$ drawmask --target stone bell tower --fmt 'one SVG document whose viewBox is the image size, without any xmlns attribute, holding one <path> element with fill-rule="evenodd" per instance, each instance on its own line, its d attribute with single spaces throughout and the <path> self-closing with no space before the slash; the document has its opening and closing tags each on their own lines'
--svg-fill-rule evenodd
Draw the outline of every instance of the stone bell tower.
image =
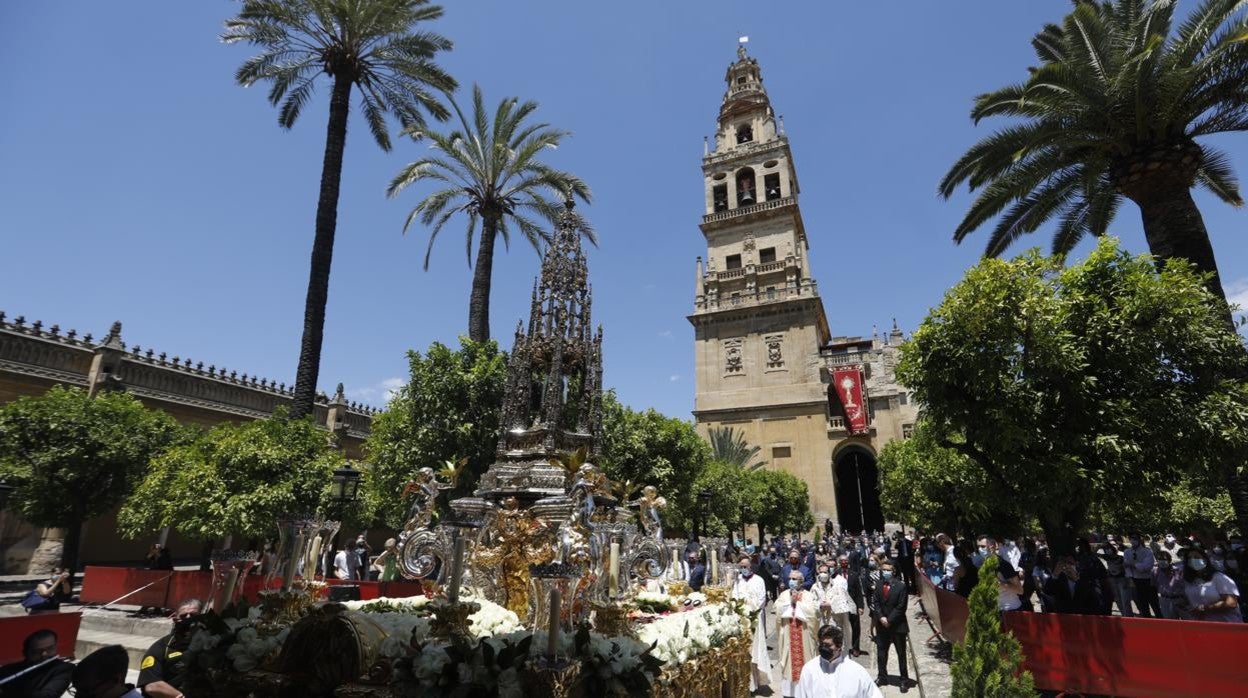
<svg viewBox="0 0 1248 698">
<path fill-rule="evenodd" d="M 695 330 L 696 393 L 694 415 L 703 434 L 718 426 L 731 426 L 744 434 L 748 444 L 761 447 L 760 457 L 769 467 L 787 471 L 808 482 L 815 515 L 835 516 L 831 445 L 828 432 L 828 391 L 821 374 L 820 349 L 831 340 L 828 324 L 808 260 L 809 241 L 798 205 L 799 185 L 787 136 L 771 105 L 757 61 L 741 46 L 725 77 L 727 85 L 719 111 L 713 151 L 707 143 L 702 161 L 705 190 L 704 211 L 700 228 L 707 241 L 707 258 L 697 260 L 694 311 L 688 318 Z"/>
</svg>

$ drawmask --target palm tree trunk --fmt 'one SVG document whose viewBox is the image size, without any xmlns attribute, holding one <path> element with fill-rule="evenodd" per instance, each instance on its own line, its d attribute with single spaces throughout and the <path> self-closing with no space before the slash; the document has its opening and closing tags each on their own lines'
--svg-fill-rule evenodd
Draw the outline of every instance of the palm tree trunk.
<svg viewBox="0 0 1248 698">
<path fill-rule="evenodd" d="M 492 278 L 492 265 L 498 221 L 495 217 L 483 216 L 482 223 L 482 230 L 473 277 L 470 299 L 468 324 L 469 338 L 475 342 L 483 342 L 489 340 L 489 307 Z"/>
<path fill-rule="evenodd" d="M 1205 287 L 1218 298 L 1225 298 L 1212 248 L 1205 225 L 1188 187 L 1180 185 L 1153 189 L 1148 196 L 1135 200 L 1141 211 L 1146 239 L 1154 256 L 1160 260 L 1179 258 L 1187 259 L 1202 273 L 1212 273 Z M 1238 473 L 1239 459 L 1231 458 L 1232 462 L 1224 464 L 1228 475 L 1228 490 L 1239 530 L 1248 532 L 1248 475 Z M 1232 333 L 1236 331 L 1233 319 L 1228 309 L 1224 319 Z"/>
<path fill-rule="evenodd" d="M 1212 247 L 1202 216 L 1193 199 L 1190 188 L 1179 184 L 1170 187 L 1153 189 L 1148 196 L 1135 201 L 1141 210 L 1145 236 L 1151 252 L 1156 258 L 1163 261 L 1178 258 L 1189 260 L 1201 273 L 1213 274 L 1205 287 L 1220 299 L 1225 297 Z M 1227 318 L 1230 323 L 1229 312 Z"/>
<path fill-rule="evenodd" d="M 304 324 L 291 413 L 292 418 L 301 418 L 312 414 L 318 378 L 330 274 L 336 226 L 336 218 L 351 92 L 353 82 L 350 75 L 344 72 L 336 74 L 331 95 L 328 125 L 316 219 L 308 285 L 305 303 Z"/>
</svg>

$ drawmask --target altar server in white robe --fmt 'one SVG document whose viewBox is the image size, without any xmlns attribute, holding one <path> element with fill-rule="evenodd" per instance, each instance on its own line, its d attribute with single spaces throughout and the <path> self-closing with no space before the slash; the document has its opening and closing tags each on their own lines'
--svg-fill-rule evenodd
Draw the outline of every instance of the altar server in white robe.
<svg viewBox="0 0 1248 698">
<path fill-rule="evenodd" d="M 845 637 L 840 627 L 829 623 L 819 629 L 818 645 L 819 659 L 808 663 L 802 670 L 794 698 L 884 698 L 881 690 L 872 680 L 868 671 L 855 661 L 848 660 L 844 649 Z"/>
<path fill-rule="evenodd" d="M 793 569 L 787 580 L 787 589 L 780 593 L 775 603 L 781 694 L 787 698 L 793 696 L 804 666 L 817 656 L 816 628 L 818 624 L 818 607 L 813 594 L 803 589 L 805 577 L 801 570 Z"/>
<path fill-rule="evenodd" d="M 750 556 L 742 556 L 739 561 L 739 573 L 733 585 L 731 595 L 735 599 L 742 599 L 748 611 L 752 612 L 757 611 L 751 650 L 752 667 L 750 687 L 751 691 L 769 684 L 770 676 L 770 661 L 768 653 L 765 628 L 766 596 L 766 587 L 761 577 L 754 572 Z"/>
</svg>

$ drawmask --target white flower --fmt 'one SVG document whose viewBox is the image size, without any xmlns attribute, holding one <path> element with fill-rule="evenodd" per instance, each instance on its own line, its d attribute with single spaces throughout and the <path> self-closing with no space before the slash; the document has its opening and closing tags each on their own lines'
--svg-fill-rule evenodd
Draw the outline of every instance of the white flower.
<svg viewBox="0 0 1248 698">
<path fill-rule="evenodd" d="M 430 682 L 436 679 L 451 660 L 450 656 L 443 648 L 436 645 L 426 645 L 418 656 L 413 662 L 413 669 L 416 676 L 423 681 Z"/>
</svg>

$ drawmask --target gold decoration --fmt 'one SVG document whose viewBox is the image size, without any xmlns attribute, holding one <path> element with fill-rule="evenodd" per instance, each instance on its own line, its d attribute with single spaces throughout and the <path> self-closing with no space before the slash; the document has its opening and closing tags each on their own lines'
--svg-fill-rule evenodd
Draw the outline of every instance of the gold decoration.
<svg viewBox="0 0 1248 698">
<path fill-rule="evenodd" d="M 481 609 L 480 604 L 469 602 L 453 602 L 449 600 L 439 598 L 429 602 L 428 606 L 431 610 L 433 615 L 430 624 L 430 632 L 433 637 L 447 640 L 454 644 L 466 645 L 471 643 L 473 637 L 469 629 L 471 622 L 468 617 Z"/>
<path fill-rule="evenodd" d="M 707 602 L 714 604 L 726 602 L 728 597 L 728 590 L 726 587 L 705 585 L 702 589 L 702 593 L 707 597 Z"/>
<path fill-rule="evenodd" d="M 673 581 L 669 581 L 667 584 L 668 595 L 677 598 L 686 596 L 692 592 L 691 588 L 688 583 L 682 580 L 677 580 Z"/>
<path fill-rule="evenodd" d="M 498 512 L 493 531 L 493 539 L 489 544 L 478 547 L 473 558 L 474 578 L 478 575 L 498 580 L 501 599 L 494 599 L 523 620 L 529 617 L 529 565 L 549 562 L 554 557 L 548 529 L 528 511 L 519 509 L 518 501 L 513 497 L 509 497 Z"/>
<path fill-rule="evenodd" d="M 536 662 L 526 671 L 527 681 L 533 688 L 534 694 L 543 698 L 579 698 L 585 694 L 584 683 L 581 679 L 581 664 L 576 661 L 561 660 L 551 665 L 544 656 Z"/>
<path fill-rule="evenodd" d="M 628 614 L 636 608 L 626 604 L 591 604 L 594 615 L 594 630 L 600 634 L 608 637 L 625 636 L 637 639 L 635 627 L 629 622 Z"/>
<path fill-rule="evenodd" d="M 327 585 L 323 582 L 296 580 L 288 590 L 266 590 L 259 592 L 262 609 L 262 615 L 257 627 L 262 634 L 275 634 L 284 628 L 295 625 L 306 615 L 313 605 L 319 601 L 321 593 Z"/>
</svg>

